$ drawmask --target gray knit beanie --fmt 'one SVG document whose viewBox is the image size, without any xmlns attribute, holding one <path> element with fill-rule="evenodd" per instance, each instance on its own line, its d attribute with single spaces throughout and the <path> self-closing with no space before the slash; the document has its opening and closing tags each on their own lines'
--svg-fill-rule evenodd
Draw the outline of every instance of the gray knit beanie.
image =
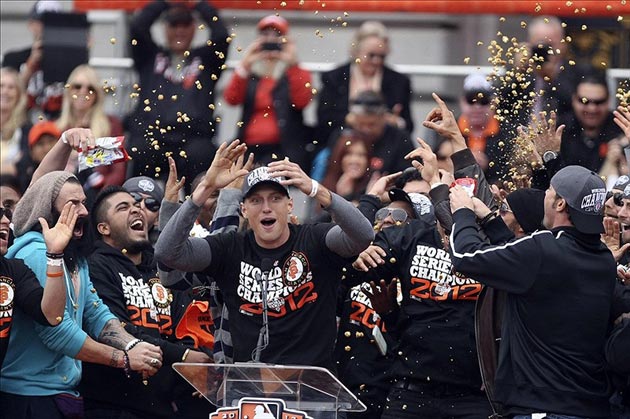
<svg viewBox="0 0 630 419">
<path fill-rule="evenodd" d="M 64 171 L 54 171 L 44 175 L 31 185 L 28 188 L 16 206 L 13 216 L 14 232 L 16 237 L 21 236 L 40 224 L 37 218 L 41 217 L 45 219 L 52 228 L 54 222 L 53 217 L 53 207 L 56 200 L 62 187 L 68 179 L 72 178 L 77 179 L 72 173 Z"/>
</svg>

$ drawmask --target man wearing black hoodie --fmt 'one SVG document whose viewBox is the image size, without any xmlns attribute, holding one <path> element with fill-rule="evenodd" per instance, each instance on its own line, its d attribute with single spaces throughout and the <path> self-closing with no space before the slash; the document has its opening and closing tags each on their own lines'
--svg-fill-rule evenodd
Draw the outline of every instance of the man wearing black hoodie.
<svg viewBox="0 0 630 419">
<path fill-rule="evenodd" d="M 537 414 L 578 417 L 601 418 L 609 416 L 609 393 L 603 349 L 607 334 L 616 274 L 614 257 L 600 240 L 606 194 L 604 182 L 593 172 L 578 166 L 567 166 L 554 176 L 545 196 L 543 225 L 550 230 L 537 232 L 501 246 L 485 244 L 476 224 L 472 201 L 461 187 L 451 188 L 450 199 L 454 223 L 450 239 L 453 265 L 457 272 L 509 293 L 504 314 L 498 369 L 495 378 L 495 395 L 508 414 L 518 418 L 531 418 Z"/>
<path fill-rule="evenodd" d="M 192 389 L 183 382 L 169 366 L 175 362 L 211 362 L 211 358 L 203 352 L 194 349 L 192 342 L 185 342 L 175 339 L 175 325 L 179 316 L 174 311 L 176 307 L 187 306 L 178 301 L 184 294 L 173 294 L 162 285 L 157 276 L 157 266 L 148 236 L 146 218 L 139 201 L 123 188 L 116 186 L 106 187 L 97 197 L 92 211 L 95 230 L 100 239 L 95 244 L 95 251 L 89 258 L 90 275 L 95 288 L 103 301 L 125 326 L 126 330 L 138 339 L 150 342 L 160 347 L 163 351 L 165 368 L 161 368 L 155 378 L 143 381 L 138 377 L 126 378 L 113 368 L 85 362 L 81 392 L 84 396 L 86 413 L 91 418 L 107 418 L 114 414 L 132 415 L 136 418 L 149 418 L 174 417 L 173 404 L 190 406 Z M 206 417 L 211 406 L 200 400 L 196 417 Z"/>
</svg>

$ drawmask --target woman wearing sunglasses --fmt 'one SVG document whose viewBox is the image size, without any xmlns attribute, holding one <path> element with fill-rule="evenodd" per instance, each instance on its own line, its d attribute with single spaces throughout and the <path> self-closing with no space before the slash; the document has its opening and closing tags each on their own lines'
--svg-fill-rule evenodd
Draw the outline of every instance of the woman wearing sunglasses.
<svg viewBox="0 0 630 419">
<path fill-rule="evenodd" d="M 108 87 L 100 81 L 94 68 L 85 64 L 75 68 L 69 76 L 64 91 L 61 115 L 55 122 L 61 132 L 71 128 L 89 128 L 92 132 L 93 138 L 123 136 L 123 129 L 120 120 L 104 112 L 105 95 Z M 101 166 L 93 170 L 85 170 L 88 185 L 98 190 L 104 186 L 112 184 L 120 185 L 125 181 L 126 166 L 123 162 L 111 165 Z"/>
</svg>

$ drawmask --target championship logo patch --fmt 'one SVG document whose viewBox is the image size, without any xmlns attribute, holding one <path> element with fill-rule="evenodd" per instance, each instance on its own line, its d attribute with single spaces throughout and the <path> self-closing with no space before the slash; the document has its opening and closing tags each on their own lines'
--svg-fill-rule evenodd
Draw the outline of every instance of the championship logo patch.
<svg viewBox="0 0 630 419">
<path fill-rule="evenodd" d="M 232 419 L 311 419 L 313 418 L 302 411 L 291 409 L 287 409 L 284 401 L 280 399 L 252 398 L 243 398 L 239 400 L 238 407 L 228 407 L 220 408 L 215 412 L 210 415 L 210 419 L 221 419 L 225 418 Z"/>
<path fill-rule="evenodd" d="M 6 312 L 12 310 L 14 303 L 15 294 L 14 283 L 12 279 L 8 277 L 2 276 L 0 278 L 0 312 Z"/>
<path fill-rule="evenodd" d="M 159 308 L 168 308 L 172 300 L 172 296 L 169 290 L 160 283 L 159 279 L 155 278 L 151 278 L 148 282 L 155 305 Z"/>
<path fill-rule="evenodd" d="M 304 254 L 300 252 L 292 252 L 290 257 L 285 262 L 283 269 L 284 283 L 289 286 L 294 286 L 300 283 L 310 271 L 308 260 Z"/>
<path fill-rule="evenodd" d="M 138 183 L 138 188 L 148 193 L 152 192 L 155 188 L 155 184 L 151 181 L 146 179 L 140 179 Z"/>
</svg>

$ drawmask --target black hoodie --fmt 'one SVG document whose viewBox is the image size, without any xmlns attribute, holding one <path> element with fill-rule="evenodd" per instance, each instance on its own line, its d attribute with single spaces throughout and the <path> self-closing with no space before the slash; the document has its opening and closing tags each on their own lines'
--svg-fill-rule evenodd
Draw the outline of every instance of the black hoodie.
<svg viewBox="0 0 630 419">
<path fill-rule="evenodd" d="M 176 398 L 174 386 L 182 381 L 171 367 L 172 363 L 179 362 L 188 346 L 175 340 L 175 324 L 179 314 L 171 313 L 171 307 L 181 306 L 176 299 L 171 302 L 171 292 L 161 285 L 157 276 L 157 266 L 151 251 L 146 251 L 143 255 L 141 264 L 137 266 L 120 251 L 100 241 L 96 241 L 94 253 L 89 257 L 90 276 L 96 291 L 103 301 L 124 325 L 125 329 L 134 336 L 160 347 L 163 353 L 163 367 L 144 385 L 139 374 L 133 373 L 130 379 L 126 378 L 122 370 L 101 365 L 84 362 L 82 379 L 80 391 L 86 400 L 86 405 L 123 408 L 140 415 L 153 415 L 153 417 L 173 417 L 173 410 L 170 402 Z M 192 393 L 192 387 L 185 388 L 188 393 Z"/>
</svg>

